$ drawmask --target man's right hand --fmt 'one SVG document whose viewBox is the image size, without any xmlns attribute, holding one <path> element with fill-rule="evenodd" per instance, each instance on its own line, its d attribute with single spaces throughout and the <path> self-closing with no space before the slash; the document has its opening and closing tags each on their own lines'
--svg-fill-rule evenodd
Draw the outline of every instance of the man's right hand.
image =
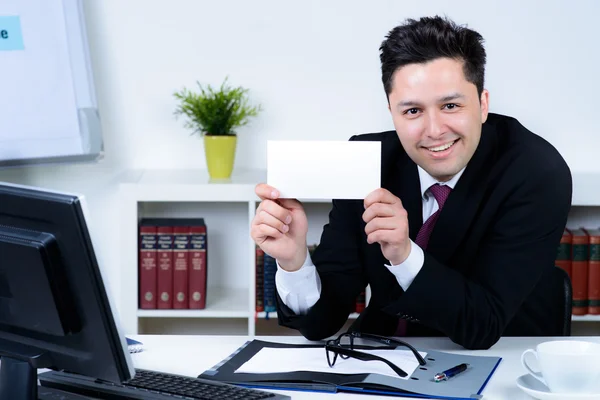
<svg viewBox="0 0 600 400">
<path fill-rule="evenodd" d="M 266 184 L 262 183 L 256 186 L 255 191 L 261 201 L 251 225 L 251 236 L 255 243 L 266 253 L 276 259 L 282 269 L 292 272 L 301 268 L 306 258 L 307 250 L 307 237 L 308 224 L 305 212 L 300 202 L 294 199 L 280 199 L 278 190 Z"/>
</svg>

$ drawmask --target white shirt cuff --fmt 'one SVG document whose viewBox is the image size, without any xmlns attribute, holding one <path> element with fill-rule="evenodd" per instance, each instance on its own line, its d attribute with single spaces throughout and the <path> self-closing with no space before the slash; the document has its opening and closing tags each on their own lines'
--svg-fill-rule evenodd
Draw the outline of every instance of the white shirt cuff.
<svg viewBox="0 0 600 400">
<path fill-rule="evenodd" d="M 295 314 L 300 315 L 306 314 L 309 309 L 320 299 L 321 281 L 307 249 L 307 253 L 305 261 L 300 269 L 293 272 L 289 272 L 281 268 L 278 262 L 276 262 L 277 268 L 275 278 L 275 282 L 278 293 L 284 304 L 290 308 Z"/>
<path fill-rule="evenodd" d="M 401 287 L 406 291 L 420 271 L 424 263 L 424 254 L 422 249 L 411 240 L 411 250 L 409 255 L 405 261 L 398 265 L 391 265 L 385 264 L 386 267 L 393 273 Z"/>
</svg>

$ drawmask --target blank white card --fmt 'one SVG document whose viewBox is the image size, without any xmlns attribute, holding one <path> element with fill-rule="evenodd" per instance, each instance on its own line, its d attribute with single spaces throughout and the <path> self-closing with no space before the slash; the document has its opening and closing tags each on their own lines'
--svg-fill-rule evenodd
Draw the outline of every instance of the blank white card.
<svg viewBox="0 0 600 400">
<path fill-rule="evenodd" d="M 381 142 L 361 141 L 267 141 L 267 184 L 279 190 L 281 198 L 314 199 L 363 199 L 371 192 L 381 186 Z"/>
</svg>

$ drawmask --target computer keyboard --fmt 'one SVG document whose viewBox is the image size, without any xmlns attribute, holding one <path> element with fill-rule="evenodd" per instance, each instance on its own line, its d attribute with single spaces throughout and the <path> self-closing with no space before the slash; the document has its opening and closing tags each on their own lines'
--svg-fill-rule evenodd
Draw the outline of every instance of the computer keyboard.
<svg viewBox="0 0 600 400">
<path fill-rule="evenodd" d="M 169 400 L 181 399 L 192 400 L 247 400 L 279 400 L 290 399 L 290 397 L 255 389 L 248 389 L 229 384 L 202 379 L 141 369 L 136 369 L 136 376 L 126 383 L 118 384 L 99 380 L 71 373 L 52 371 L 39 374 L 38 378 L 42 386 L 101 399 L 136 399 Z"/>
</svg>

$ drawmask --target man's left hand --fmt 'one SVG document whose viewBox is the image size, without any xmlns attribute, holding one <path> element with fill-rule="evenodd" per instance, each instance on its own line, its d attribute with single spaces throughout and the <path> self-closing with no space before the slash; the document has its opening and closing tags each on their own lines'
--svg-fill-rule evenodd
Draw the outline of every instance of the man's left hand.
<svg viewBox="0 0 600 400">
<path fill-rule="evenodd" d="M 367 235 L 367 242 L 371 244 L 376 242 L 380 244 L 384 256 L 388 261 L 394 265 L 400 264 L 406 260 L 410 254 L 411 246 L 409 236 L 408 214 L 402 204 L 401 200 L 386 189 L 379 188 L 369 194 L 364 201 L 365 212 L 363 214 L 363 219 L 366 223 L 365 231 Z"/>
</svg>

